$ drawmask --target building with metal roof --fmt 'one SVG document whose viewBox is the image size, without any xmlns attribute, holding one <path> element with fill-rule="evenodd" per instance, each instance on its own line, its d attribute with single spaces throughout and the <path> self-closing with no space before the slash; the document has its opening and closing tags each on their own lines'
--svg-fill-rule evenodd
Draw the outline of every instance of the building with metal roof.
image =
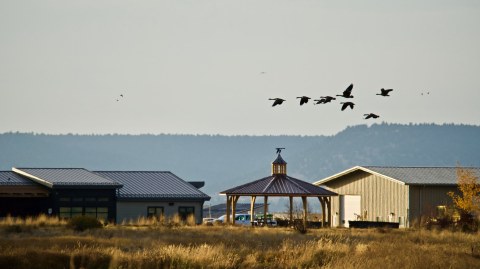
<svg viewBox="0 0 480 269">
<path fill-rule="evenodd" d="M 238 199 L 242 196 L 251 196 L 251 214 L 254 215 L 254 209 L 255 201 L 257 196 L 264 196 L 264 210 L 263 214 L 265 218 L 268 214 L 268 197 L 275 196 L 280 196 L 289 197 L 290 205 L 290 222 L 293 223 L 293 197 L 300 197 L 303 203 L 304 215 L 303 217 L 304 227 L 306 227 L 307 215 L 307 197 L 315 197 L 319 199 L 322 209 L 322 225 L 327 221 L 330 225 L 331 214 L 330 197 L 338 195 L 334 192 L 301 180 L 291 177 L 287 175 L 287 162 L 281 157 L 280 150 L 277 149 L 278 156 L 272 163 L 272 171 L 271 175 L 221 192 L 219 193 L 227 196 L 227 204 L 226 208 L 227 222 L 229 222 L 230 212 L 236 212 L 236 206 Z M 231 221 L 234 225 L 235 218 Z M 266 218 L 264 222 L 267 223 Z"/>
<path fill-rule="evenodd" d="M 104 220 L 115 221 L 117 212 L 116 207 L 117 198 L 116 191 L 123 186 L 119 183 L 100 176 L 92 172 L 82 168 L 12 168 L 12 171 L 4 171 L 0 172 L 3 183 L 6 176 L 8 185 L 0 185 L 0 193 L 3 193 L 2 198 L 2 205 L 0 209 L 0 218 L 7 215 L 18 216 L 23 216 L 43 214 L 54 215 L 64 218 L 70 218 L 79 215 L 90 215 Z"/>
<path fill-rule="evenodd" d="M 203 203 L 211 198 L 196 187 L 204 186 L 203 182 L 188 183 L 170 172 L 156 171 L 100 171 L 94 172 L 81 168 L 12 168 L 12 171 L 0 171 L 0 218 L 8 215 L 25 217 L 24 216 L 43 214 L 57 215 L 63 218 L 68 218 L 78 215 L 90 215 L 104 220 L 121 222 L 125 219 L 131 219 L 135 220 L 140 217 L 155 216 L 171 216 L 175 214 L 185 217 L 190 214 L 195 214 L 197 223 L 201 223 Z"/>
<path fill-rule="evenodd" d="M 457 167 L 393 167 L 371 166 L 356 166 L 320 180 L 313 184 L 326 187 L 340 195 L 332 200 L 332 209 L 334 213 L 333 226 L 348 227 L 348 220 L 384 221 L 398 222 L 401 227 L 409 227 L 423 219 L 435 216 L 447 206 L 452 204 L 452 199 L 446 194 L 451 191 L 457 192 Z M 480 176 L 480 168 L 472 167 L 467 169 Z"/>
<path fill-rule="evenodd" d="M 103 177 L 122 184 L 124 186 L 117 193 L 117 222 L 120 223 L 125 220 L 134 220 L 140 217 L 161 216 L 170 217 L 177 214 L 184 220 L 190 214 L 194 214 L 197 223 L 201 223 L 203 216 L 202 210 L 204 202 L 210 200 L 210 197 L 202 192 L 192 184 L 185 181 L 169 171 L 96 171 L 95 173 Z M 196 186 L 204 186 L 199 182 L 195 182 Z"/>
</svg>

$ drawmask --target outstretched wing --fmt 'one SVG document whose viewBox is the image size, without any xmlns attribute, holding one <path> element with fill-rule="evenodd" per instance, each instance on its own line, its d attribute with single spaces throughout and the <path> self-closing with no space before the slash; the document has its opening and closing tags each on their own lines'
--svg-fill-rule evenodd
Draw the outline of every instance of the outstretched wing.
<svg viewBox="0 0 480 269">
<path fill-rule="evenodd" d="M 353 90 L 353 84 L 350 84 L 344 92 L 344 95 L 350 95 L 352 90 Z"/>
</svg>

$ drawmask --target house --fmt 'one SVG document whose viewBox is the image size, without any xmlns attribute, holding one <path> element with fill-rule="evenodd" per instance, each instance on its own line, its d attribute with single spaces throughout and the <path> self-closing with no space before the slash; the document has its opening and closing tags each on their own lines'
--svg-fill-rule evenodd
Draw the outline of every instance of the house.
<svg viewBox="0 0 480 269">
<path fill-rule="evenodd" d="M 314 185 L 322 185 L 339 194 L 332 202 L 333 220 L 333 226 L 348 227 L 348 221 L 361 219 L 371 221 L 399 222 L 401 227 L 408 227 L 417 222 L 423 217 L 430 217 L 435 216 L 448 205 L 452 205 L 452 199 L 446 194 L 451 191 L 457 192 L 457 167 L 391 167 L 369 166 L 356 166 L 315 182 Z M 472 170 L 480 176 L 480 168 L 467 168 Z"/>
<path fill-rule="evenodd" d="M 210 200 L 210 197 L 197 189 L 205 184 L 202 182 L 187 182 L 170 172 L 166 171 L 97 171 L 94 173 L 124 185 L 117 191 L 117 222 L 120 223 L 125 220 L 136 219 L 140 217 L 162 216 L 169 217 L 178 214 L 181 219 L 185 220 L 189 214 L 194 214 L 197 224 L 202 223 L 203 214 L 202 210 L 204 202 Z"/>
<path fill-rule="evenodd" d="M 208 201 L 210 197 L 197 189 L 205 184 L 201 182 L 188 183 L 170 172 L 154 171 L 99 171 L 95 172 L 80 168 L 12 168 L 12 171 L 0 171 L 0 218 L 8 215 L 22 217 L 41 214 L 54 215 L 64 218 L 69 218 L 79 215 L 89 215 L 101 219 L 120 223 L 125 219 L 136 219 L 140 217 L 158 216 L 162 215 L 168 217 L 177 214 L 184 219 L 190 214 L 194 214 L 197 224 L 202 222 L 202 209 L 204 201 Z"/>
</svg>

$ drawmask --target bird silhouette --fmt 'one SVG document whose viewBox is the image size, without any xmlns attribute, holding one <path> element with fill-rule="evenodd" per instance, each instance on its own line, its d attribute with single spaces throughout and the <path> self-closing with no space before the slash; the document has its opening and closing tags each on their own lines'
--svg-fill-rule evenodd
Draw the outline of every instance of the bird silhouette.
<svg viewBox="0 0 480 269">
<path fill-rule="evenodd" d="M 349 108 L 353 109 L 355 104 L 352 102 L 341 102 L 342 105 L 343 103 L 341 110 L 344 111 L 347 107 L 351 107 Z"/>
<path fill-rule="evenodd" d="M 320 98 L 322 99 L 317 99 L 313 100 L 317 103 L 314 104 L 322 104 L 331 102 L 332 100 L 336 100 L 336 98 L 329 96 L 321 96 Z"/>
<path fill-rule="evenodd" d="M 279 98 L 271 98 L 268 100 L 274 100 L 274 103 L 273 101 L 272 107 L 276 106 L 277 105 L 281 105 L 285 100 L 286 102 L 286 100 Z"/>
<path fill-rule="evenodd" d="M 312 98 L 305 96 L 301 96 L 303 97 L 297 97 L 297 99 L 300 99 L 300 105 L 302 105 L 306 103 L 308 103 L 309 99 L 310 99 Z"/>
<path fill-rule="evenodd" d="M 370 114 L 364 114 L 365 117 L 366 115 L 365 119 L 369 119 L 372 118 L 376 119 L 376 118 L 380 117 L 380 116 L 373 113 L 368 113 Z"/>
<path fill-rule="evenodd" d="M 280 151 L 286 148 L 276 148 L 276 153 L 279 154 L 282 152 Z"/>
<path fill-rule="evenodd" d="M 123 94 L 121 94 L 119 95 L 123 98 L 124 97 Z"/>
<path fill-rule="evenodd" d="M 392 89 L 387 89 L 381 88 L 381 93 L 376 94 L 376 95 L 387 96 L 391 96 L 388 94 L 392 91 L 394 90 Z"/>
<path fill-rule="evenodd" d="M 342 95 L 337 95 L 335 96 L 340 96 L 346 98 L 352 98 L 355 96 L 351 95 L 351 93 L 353 88 L 353 84 L 350 84 L 347 88 L 343 93 Z"/>
</svg>

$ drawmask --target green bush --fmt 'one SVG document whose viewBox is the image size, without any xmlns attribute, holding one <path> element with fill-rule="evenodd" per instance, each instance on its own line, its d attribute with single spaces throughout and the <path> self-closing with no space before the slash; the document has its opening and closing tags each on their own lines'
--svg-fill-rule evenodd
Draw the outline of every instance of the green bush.
<svg viewBox="0 0 480 269">
<path fill-rule="evenodd" d="M 69 220 L 67 226 L 77 231 L 83 231 L 88 229 L 101 228 L 103 227 L 102 223 L 94 217 L 90 216 L 75 216 Z"/>
</svg>

